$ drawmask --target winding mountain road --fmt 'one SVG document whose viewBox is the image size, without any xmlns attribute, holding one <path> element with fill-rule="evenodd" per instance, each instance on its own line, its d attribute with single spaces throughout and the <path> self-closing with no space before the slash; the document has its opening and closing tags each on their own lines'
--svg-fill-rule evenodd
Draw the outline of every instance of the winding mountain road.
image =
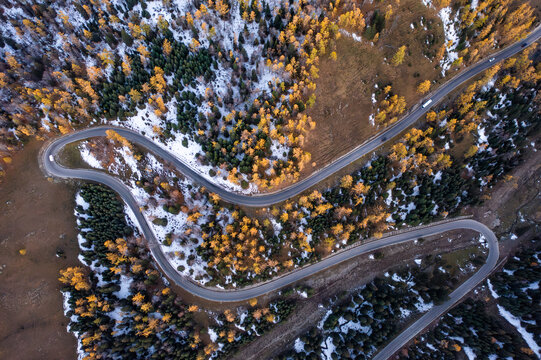
<svg viewBox="0 0 541 360">
<path fill-rule="evenodd" d="M 388 359 L 434 321 L 444 314 L 467 294 L 485 279 L 492 271 L 496 265 L 499 258 L 499 248 L 497 238 L 493 232 L 483 224 L 473 220 L 468 219 L 450 223 L 459 227 L 477 231 L 484 236 L 489 248 L 489 253 L 485 263 L 478 271 L 464 282 L 449 295 L 449 299 L 442 304 L 433 307 L 421 317 L 397 336 L 386 346 L 375 355 L 371 360 L 381 360 Z M 468 222 L 465 224 L 461 223 L 464 221 Z"/>
<path fill-rule="evenodd" d="M 132 142 L 142 146 L 173 165 L 185 175 L 218 195 L 225 201 L 245 206 L 262 207 L 282 202 L 301 193 L 337 171 L 389 141 L 413 124 L 433 106 L 464 82 L 472 78 L 498 62 L 512 56 L 541 37 L 541 27 L 537 27 L 528 37 L 494 54 L 491 59 L 482 61 L 472 66 L 444 84 L 430 95 L 430 106 L 414 106 L 408 114 L 396 123 L 379 134 L 306 178 L 278 192 L 255 195 L 247 195 L 229 191 L 211 182 L 196 170 L 181 161 L 165 148 L 135 131 L 118 127 L 104 126 L 85 129 L 58 138 L 48 143 L 40 153 L 40 163 L 43 170 L 47 175 L 59 178 L 75 178 L 102 183 L 117 192 L 133 213 L 155 259 L 165 274 L 178 285 L 187 291 L 199 297 L 216 302 L 238 302 L 260 296 L 276 290 L 355 257 L 389 246 L 458 229 L 467 229 L 476 231 L 484 236 L 490 250 L 485 264 L 471 277 L 456 289 L 445 303 L 434 307 L 399 335 L 376 355 L 374 359 L 387 359 L 432 322 L 448 310 L 470 291 L 487 277 L 495 266 L 499 257 L 499 250 L 496 236 L 488 227 L 472 219 L 460 219 L 412 229 L 395 235 L 388 236 L 340 251 L 314 264 L 308 265 L 267 282 L 242 289 L 228 290 L 203 287 L 182 276 L 173 268 L 160 248 L 159 243 L 129 189 L 120 180 L 101 171 L 86 169 L 71 169 L 63 167 L 56 162 L 55 157 L 63 147 L 72 142 L 105 135 L 106 130 L 111 129 Z"/>
<path fill-rule="evenodd" d="M 63 178 L 72 177 L 96 181 L 95 171 L 76 169 L 67 169 L 58 165 L 49 155 L 55 156 L 61 148 L 72 142 L 98 136 L 105 136 L 105 131 L 109 129 L 115 130 L 118 134 L 145 148 L 173 165 L 187 177 L 217 194 L 225 201 L 236 204 L 253 207 L 264 207 L 285 201 L 303 192 L 358 159 L 371 152 L 398 135 L 412 125 L 433 106 L 464 82 L 474 77 L 498 62 L 514 55 L 541 37 L 541 25 L 524 39 L 505 48 L 488 59 L 478 62 L 460 73 L 445 83 L 432 93 L 425 99 L 432 99 L 431 103 L 425 107 L 418 105 L 414 106 L 409 113 L 394 124 L 364 143 L 305 178 L 279 191 L 270 193 L 250 195 L 232 192 L 210 181 L 197 170 L 184 163 L 162 145 L 134 131 L 124 128 L 109 126 L 94 127 L 78 131 L 59 138 L 50 144 L 43 153 L 45 157 L 43 162 L 45 170 L 50 175 Z"/>
</svg>

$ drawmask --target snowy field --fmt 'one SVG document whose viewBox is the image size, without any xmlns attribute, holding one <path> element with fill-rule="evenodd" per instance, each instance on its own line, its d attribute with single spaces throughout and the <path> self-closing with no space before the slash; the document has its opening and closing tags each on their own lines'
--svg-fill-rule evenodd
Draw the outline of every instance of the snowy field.
<svg viewBox="0 0 541 360">
<path fill-rule="evenodd" d="M 154 204 L 149 195 L 140 187 L 136 185 L 134 178 L 124 180 L 138 204 L 147 204 L 143 209 L 143 214 L 154 234 L 160 243 L 160 248 L 175 269 L 181 274 L 204 285 L 207 281 L 205 269 L 207 265 L 196 253 L 196 249 L 203 240 L 200 236 L 190 237 L 195 241 L 189 241 L 182 244 L 174 240 L 168 245 L 164 244 L 165 239 L 172 234 L 184 234 L 190 227 L 187 221 L 187 215 L 181 211 L 177 215 L 164 210 L 165 199 Z M 111 173 L 117 175 L 125 174 L 128 168 L 132 174 L 140 176 L 140 167 L 128 148 L 115 149 L 115 161 L 106 169 Z M 184 179 L 181 183 L 181 190 L 190 208 L 197 208 L 202 215 L 200 221 L 206 221 L 206 217 L 210 211 L 208 202 L 204 200 L 193 200 L 188 187 L 193 185 L 189 180 Z M 144 160 L 149 170 L 164 174 L 171 179 L 177 175 L 165 170 L 160 162 L 152 154 L 147 154 Z M 88 150 L 86 141 L 80 145 L 82 159 L 94 168 L 104 169 L 99 160 Z M 135 217 L 129 208 L 125 209 L 132 223 L 137 224 Z M 163 226 L 152 223 L 156 219 L 167 219 L 167 225 Z M 189 260 L 191 254 L 195 259 Z"/>
</svg>

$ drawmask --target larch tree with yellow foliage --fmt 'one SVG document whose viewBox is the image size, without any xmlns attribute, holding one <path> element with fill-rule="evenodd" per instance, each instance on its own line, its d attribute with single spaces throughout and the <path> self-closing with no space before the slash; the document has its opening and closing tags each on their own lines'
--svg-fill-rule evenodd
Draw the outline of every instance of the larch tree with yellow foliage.
<svg viewBox="0 0 541 360">
<path fill-rule="evenodd" d="M 398 66 L 403 63 L 406 53 L 406 46 L 404 45 L 400 47 L 393 56 L 391 62 L 392 65 L 394 66 Z"/>
<path fill-rule="evenodd" d="M 430 80 L 426 80 L 422 82 L 417 86 L 417 92 L 421 94 L 425 94 L 426 93 L 430 90 L 431 84 Z"/>
</svg>

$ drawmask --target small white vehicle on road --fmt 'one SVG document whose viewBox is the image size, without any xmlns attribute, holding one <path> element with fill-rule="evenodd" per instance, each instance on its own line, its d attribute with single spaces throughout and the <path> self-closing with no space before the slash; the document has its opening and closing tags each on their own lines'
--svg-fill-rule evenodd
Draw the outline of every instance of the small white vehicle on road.
<svg viewBox="0 0 541 360">
<path fill-rule="evenodd" d="M 489 59 L 489 62 L 494 62 L 495 60 L 495 58 L 493 57 Z"/>
<path fill-rule="evenodd" d="M 53 155 L 49 155 L 49 161 L 54 162 L 54 160 Z"/>
<path fill-rule="evenodd" d="M 424 104 L 423 102 L 422 108 L 425 108 L 432 103 L 432 99 L 427 100 Z"/>
</svg>

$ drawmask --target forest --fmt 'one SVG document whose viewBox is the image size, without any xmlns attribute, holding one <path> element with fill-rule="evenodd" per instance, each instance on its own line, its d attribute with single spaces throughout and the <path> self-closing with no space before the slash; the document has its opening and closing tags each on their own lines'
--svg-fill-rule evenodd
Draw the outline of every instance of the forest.
<svg viewBox="0 0 541 360">
<path fill-rule="evenodd" d="M 457 285 L 464 274 L 459 271 L 451 275 L 450 270 L 453 266 L 438 256 L 434 257 L 428 256 L 419 265 L 411 265 L 387 272 L 384 277 L 378 277 L 361 288 L 340 294 L 332 300 L 322 321 L 296 340 L 294 348 L 286 351 L 277 359 L 320 359 L 324 355 L 328 359 L 368 359 L 407 325 L 409 320 L 446 300 L 447 296 Z M 468 259 L 468 265 L 473 263 L 478 266 L 484 260 L 477 257 Z"/>
<path fill-rule="evenodd" d="M 211 176 L 224 176 L 230 184 L 245 189 L 252 187 L 261 191 L 298 180 L 302 171 L 310 164 L 311 154 L 304 149 L 305 139 L 317 124 L 306 112 L 316 101 L 315 93 L 321 59 L 336 59 L 335 41 L 341 36 L 361 36 L 376 45 L 381 34 L 385 34 L 400 3 L 379 4 L 369 17 L 354 2 L 337 0 L 322 5 L 303 0 L 283 2 L 263 1 L 203 1 L 181 5 L 168 0 L 159 5 L 152 1 L 123 0 L 98 2 L 88 0 L 58 1 L 35 0 L 32 6 L 5 5 L 0 16 L 4 26 L 0 28 L 0 80 L 2 99 L 1 128 L 1 172 L 11 163 L 10 154 L 31 138 L 41 139 L 71 131 L 100 121 L 134 128 L 182 154 L 181 144 L 195 149 L 198 159 Z M 453 58 L 453 71 L 474 62 L 494 49 L 520 39 L 535 22 L 534 10 L 525 2 L 485 0 L 475 7 L 466 0 L 452 4 L 460 37 L 456 45 L 445 44 L 439 49 L 428 48 L 425 55 L 434 61 L 436 68 L 445 67 L 441 61 Z M 376 127 L 394 123 L 407 107 L 404 97 L 390 84 L 377 84 L 378 88 L 374 113 L 370 115 Z M 404 67 L 411 58 L 406 44 L 388 56 L 391 67 Z M 422 78 L 417 91 L 424 93 L 430 89 L 431 81 Z M 450 1 L 439 1 L 431 5 L 438 9 L 451 9 Z M 436 39 L 426 39 L 432 45 Z"/>
<path fill-rule="evenodd" d="M 12 154 L 34 139 L 41 141 L 101 123 L 134 129 L 180 156 L 187 156 L 214 181 L 223 181 L 236 190 L 250 192 L 274 190 L 294 182 L 317 165 L 304 144 L 320 121 L 308 113 L 317 101 L 321 64 L 342 57 L 335 44 L 343 35 L 382 50 L 388 67 L 404 73 L 418 57 L 426 57 L 442 77 L 433 80 L 414 74 L 415 90 L 420 97 L 466 66 L 523 37 L 536 25 L 535 8 L 520 0 L 441 0 L 425 3 L 443 22 L 445 42 L 427 28 L 437 25 L 421 21 L 414 25 L 428 30 L 422 37 L 422 53 L 413 53 L 410 44 L 391 46 L 384 39 L 398 19 L 400 1 L 374 2 L 363 7 L 353 0 L 334 0 L 324 3 L 306 0 L 271 1 L 213 0 L 188 2 L 137 0 L 34 0 L 30 2 L 8 2 L 0 6 L 0 178 L 11 165 Z M 530 147 L 528 136 L 539 131 L 541 65 L 530 47 L 467 84 L 454 101 L 428 113 L 422 124 L 406 133 L 386 152 L 375 153 L 362 168 L 340 177 L 334 185 L 307 193 L 283 204 L 254 211 L 228 204 L 147 154 L 111 131 L 106 139 L 115 145 L 115 164 L 137 164 L 126 181 L 141 201 L 141 208 L 159 236 L 164 251 L 180 273 L 202 284 L 227 288 L 250 285 L 316 261 L 351 244 L 382 236 L 387 231 L 426 223 L 459 214 L 462 207 L 480 205 L 497 181 L 509 181 L 508 172 L 522 162 Z M 77 208 L 82 266 L 66 268 L 60 274 L 70 331 L 76 334 L 84 359 L 171 359 L 227 358 L 245 344 L 287 319 L 296 306 L 296 294 L 266 304 L 256 302 L 217 314 L 182 300 L 156 268 L 146 244 L 126 217 L 122 203 L 112 191 L 93 183 L 81 187 Z M 285 357 L 316 357 L 324 338 L 334 344 L 336 356 L 367 355 L 398 330 L 399 322 L 382 320 L 398 315 L 399 309 L 414 311 L 421 298 L 424 304 L 441 302 L 456 283 L 446 272 L 411 268 L 396 275 L 404 279 L 415 276 L 415 284 L 380 277 L 352 296 L 344 295 L 322 325 L 303 336 L 303 350 Z M 407 112 L 406 94 L 396 83 L 374 79 L 371 111 L 364 114 L 378 130 L 399 120 Z M 522 305 L 538 300 L 538 292 L 517 293 L 518 285 L 506 287 L 507 278 L 495 276 L 493 283 L 505 308 L 526 322 L 534 320 L 514 306 L 515 295 Z M 369 328 L 374 337 L 340 329 L 342 318 Z M 515 338 L 488 328 L 505 353 L 518 350 L 506 344 Z M 475 303 L 467 303 L 462 311 L 478 310 Z M 527 279 L 533 277 L 529 270 L 516 271 Z M 404 295 L 401 300 L 388 295 L 395 290 Z M 456 41 L 449 40 L 450 29 L 456 29 Z M 538 323 L 525 326 L 535 332 Z"/>
<path fill-rule="evenodd" d="M 539 316 L 541 312 L 539 282 L 541 278 L 539 267 L 540 254 L 538 246 L 537 250 L 531 249 L 525 249 L 512 256 L 501 271 L 496 272 L 488 281 L 488 286 L 491 290 L 492 297 L 497 305 L 487 306 L 488 297 L 483 301 L 476 299 L 467 299 L 448 314 L 442 317 L 437 327 L 421 337 L 420 341 L 409 347 L 401 358 L 406 359 L 456 359 L 456 353 L 467 351 L 479 358 L 489 358 L 495 355 L 499 358 L 533 359 L 537 358 L 532 348 L 515 329 L 511 330 L 509 324 L 495 313 L 502 313 L 500 306 L 518 318 L 521 325 L 527 333 L 532 334 L 532 339 L 536 344 L 538 350 L 541 343 Z"/>
<path fill-rule="evenodd" d="M 341 178 L 335 186 L 301 195 L 297 199 L 250 214 L 240 207 L 225 203 L 216 195 L 183 180 L 183 175 L 170 169 L 153 168 L 145 158 L 139 161 L 134 191 L 139 194 L 144 190 L 141 201 L 148 217 L 161 228 L 162 240 L 175 251 L 163 247 L 163 251 L 174 253 L 173 259 L 185 257 L 203 264 L 204 272 L 196 279 L 207 285 L 240 286 L 269 279 L 277 274 L 315 261 L 343 247 L 373 237 L 380 237 L 386 231 L 407 226 L 415 226 L 458 214 L 463 206 L 476 206 L 488 199 L 490 190 L 498 180 L 511 181 L 507 173 L 522 162 L 531 145 L 527 137 L 539 131 L 539 114 L 530 104 L 538 105 L 539 67 L 537 59 L 530 59 L 531 52 L 527 51 L 488 71 L 452 102 L 426 114 L 425 125 L 410 130 L 390 148 L 389 153 L 376 155 L 361 169 Z"/>
<path fill-rule="evenodd" d="M 186 304 L 171 288 L 155 267 L 148 249 L 130 224 L 125 220 L 124 207 L 114 192 L 100 185 L 87 184 L 82 186 L 76 209 L 80 231 L 81 260 L 88 267 L 70 267 L 61 271 L 59 280 L 63 285 L 66 316 L 70 318 L 69 330 L 79 337 L 83 359 L 107 359 L 203 359 L 212 355 L 225 358 L 239 346 L 262 334 L 274 324 L 285 320 L 295 306 L 294 299 L 284 299 L 261 306 L 257 306 L 257 300 L 251 301 L 249 309 L 237 309 L 239 313 L 229 310 L 219 314 L 212 320 L 211 314 L 193 304 Z M 205 328 L 196 319 L 197 312 L 207 316 L 215 323 L 212 328 Z M 219 334 L 212 340 L 208 339 L 209 329 Z"/>
</svg>

